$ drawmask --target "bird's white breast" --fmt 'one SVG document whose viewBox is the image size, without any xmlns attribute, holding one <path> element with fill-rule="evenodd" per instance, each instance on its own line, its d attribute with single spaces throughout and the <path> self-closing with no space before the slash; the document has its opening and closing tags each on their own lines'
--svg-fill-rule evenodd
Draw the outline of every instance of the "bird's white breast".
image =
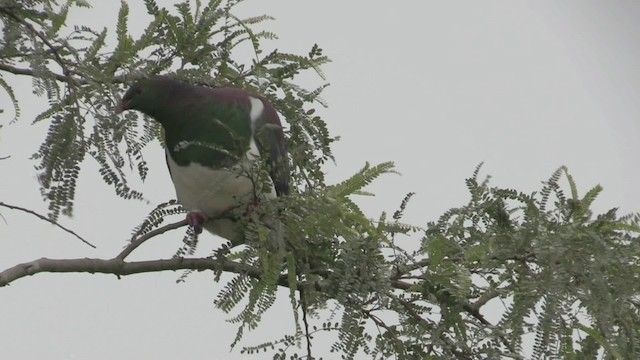
<svg viewBox="0 0 640 360">
<path fill-rule="evenodd" d="M 186 166 L 179 166 L 167 152 L 167 160 L 176 192 L 178 202 L 187 210 L 200 210 L 211 216 L 216 216 L 236 206 L 250 195 L 253 189 L 252 180 L 242 174 L 242 169 L 238 167 L 227 169 L 213 169 L 194 162 Z"/>
<path fill-rule="evenodd" d="M 246 175 L 250 167 L 249 163 L 258 155 L 258 148 L 253 140 L 244 160 L 238 165 L 228 169 L 214 169 L 192 162 L 185 166 L 179 166 L 167 151 L 167 161 L 179 203 L 188 211 L 197 210 L 203 212 L 211 217 L 221 214 L 248 200 L 253 194 L 253 181 Z M 272 183 L 268 196 L 273 197 L 277 196 Z"/>
<path fill-rule="evenodd" d="M 178 202 L 182 204 L 185 209 L 202 211 L 212 218 L 246 201 L 253 191 L 253 181 L 245 175 L 249 168 L 248 164 L 260 156 L 258 148 L 253 138 L 250 139 L 250 147 L 241 163 L 234 167 L 227 169 L 213 169 L 194 162 L 186 166 L 180 166 L 175 162 L 167 150 L 167 160 L 176 192 Z M 264 103 L 260 98 L 250 97 L 250 110 L 249 115 L 253 133 L 256 122 L 264 112 Z M 275 188 L 272 188 L 271 195 L 275 198 Z"/>
</svg>

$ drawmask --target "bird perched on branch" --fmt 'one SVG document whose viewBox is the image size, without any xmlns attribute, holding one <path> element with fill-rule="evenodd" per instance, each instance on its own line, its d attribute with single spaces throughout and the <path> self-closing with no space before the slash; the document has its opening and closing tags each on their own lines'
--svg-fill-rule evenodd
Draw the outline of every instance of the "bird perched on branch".
<svg viewBox="0 0 640 360">
<path fill-rule="evenodd" d="M 279 117 L 272 104 L 263 97 L 235 88 L 213 88 L 193 85 L 165 76 L 154 76 L 136 82 L 129 88 L 116 108 L 118 114 L 126 110 L 137 110 L 151 117 L 163 126 L 166 146 L 166 159 L 179 202 L 188 212 L 187 221 L 198 234 L 204 228 L 233 242 L 241 240 L 242 233 L 236 227 L 237 219 L 224 218 L 225 214 L 240 205 L 250 203 L 258 193 L 263 192 L 272 196 L 288 195 L 290 176 L 285 138 Z M 266 164 L 270 179 L 267 183 L 268 189 L 263 189 L 251 172 L 256 161 L 262 161 Z"/>
</svg>

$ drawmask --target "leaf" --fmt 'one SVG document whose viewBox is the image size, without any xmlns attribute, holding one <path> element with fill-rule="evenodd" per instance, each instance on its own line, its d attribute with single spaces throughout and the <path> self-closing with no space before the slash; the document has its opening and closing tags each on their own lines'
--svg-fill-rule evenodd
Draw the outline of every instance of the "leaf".
<svg viewBox="0 0 640 360">
<path fill-rule="evenodd" d="M 12 88 L 1 76 L 0 79 L 0 87 L 2 87 L 8 95 L 12 102 L 14 109 L 15 113 L 14 117 L 11 121 L 11 123 L 13 123 L 17 121 L 20 115 L 20 109 L 18 101 Z"/>
<path fill-rule="evenodd" d="M 466 260 L 470 262 L 481 261 L 483 261 L 486 257 L 489 251 L 489 249 L 487 245 L 477 245 L 469 247 L 465 250 L 465 254 L 464 255 Z"/>
<path fill-rule="evenodd" d="M 583 331 L 593 338 L 594 340 L 604 348 L 606 352 L 612 356 L 617 360 L 622 360 L 624 359 L 617 349 L 606 341 L 604 337 L 594 329 L 579 323 L 577 323 L 576 326 L 579 329 Z"/>
<path fill-rule="evenodd" d="M 447 246 L 447 241 L 445 237 L 441 235 L 435 235 L 430 237 L 426 243 L 426 250 L 428 255 L 429 261 L 429 269 L 433 270 L 438 267 L 445 255 Z"/>
<path fill-rule="evenodd" d="M 328 188 L 328 192 L 329 196 L 338 198 L 350 195 L 361 189 L 383 174 L 390 173 L 398 173 L 393 170 L 394 166 L 394 162 L 386 162 L 372 167 L 367 163 L 361 170 L 348 179 L 338 184 L 332 186 Z"/>
</svg>

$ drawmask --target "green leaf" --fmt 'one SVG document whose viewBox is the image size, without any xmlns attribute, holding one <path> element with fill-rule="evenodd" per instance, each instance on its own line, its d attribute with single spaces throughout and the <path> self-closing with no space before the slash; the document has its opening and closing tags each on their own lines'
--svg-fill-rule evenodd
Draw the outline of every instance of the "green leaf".
<svg viewBox="0 0 640 360">
<path fill-rule="evenodd" d="M 432 271 L 439 266 L 446 253 L 447 245 L 447 241 L 445 237 L 439 234 L 430 237 L 429 238 L 426 243 L 426 250 L 428 255 L 429 261 L 429 267 Z"/>
<path fill-rule="evenodd" d="M 608 354 L 612 356 L 617 360 L 623 360 L 623 357 L 616 348 L 606 341 L 606 339 L 598 332 L 594 329 L 579 323 L 575 325 L 579 329 L 583 331 L 593 338 L 596 342 L 602 346 Z"/>
<path fill-rule="evenodd" d="M 470 247 L 465 250 L 464 255 L 466 260 L 470 262 L 482 261 L 486 258 L 489 251 L 489 246 L 482 244 L 476 245 Z"/>
</svg>

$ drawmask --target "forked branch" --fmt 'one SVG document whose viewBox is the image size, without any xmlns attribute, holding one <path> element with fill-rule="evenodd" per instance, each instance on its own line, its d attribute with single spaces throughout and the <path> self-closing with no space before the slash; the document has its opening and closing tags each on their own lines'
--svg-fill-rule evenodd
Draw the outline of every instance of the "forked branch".
<svg viewBox="0 0 640 360">
<path fill-rule="evenodd" d="M 257 278 L 261 276 L 260 270 L 256 268 L 232 261 L 206 258 L 179 258 L 144 261 L 126 262 L 118 258 L 114 258 L 109 260 L 90 258 L 66 259 L 54 259 L 42 258 L 30 262 L 19 264 L 0 273 L 0 287 L 26 276 L 34 275 L 41 272 L 58 273 L 96 273 L 111 274 L 119 276 L 150 272 L 185 270 L 218 270 L 248 275 Z M 284 282 L 283 286 L 289 285 Z"/>
</svg>

